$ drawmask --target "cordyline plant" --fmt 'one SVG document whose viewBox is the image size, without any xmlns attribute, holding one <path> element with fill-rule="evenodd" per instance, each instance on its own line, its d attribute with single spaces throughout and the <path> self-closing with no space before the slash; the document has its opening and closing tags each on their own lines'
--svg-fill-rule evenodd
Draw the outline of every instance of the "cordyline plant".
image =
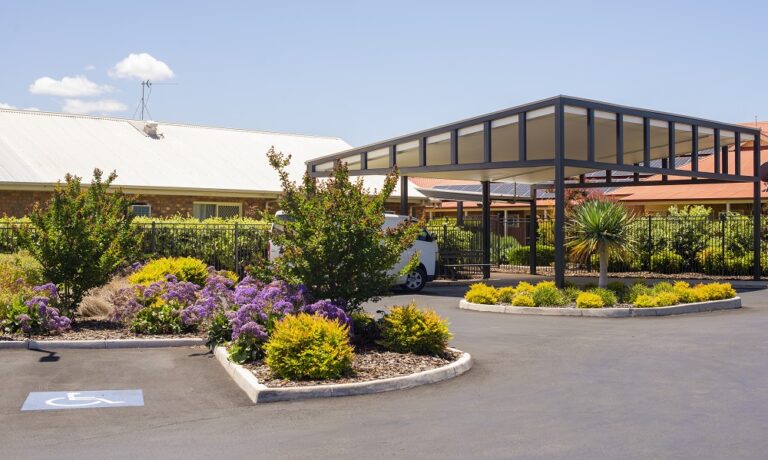
<svg viewBox="0 0 768 460">
<path fill-rule="evenodd" d="M 66 174 L 64 184 L 58 183 L 46 208 L 36 204 L 29 217 L 33 227 L 31 232 L 20 233 L 23 244 L 42 265 L 44 277 L 62 288 L 61 296 L 66 308 L 77 306 L 86 290 L 104 284 L 121 265 L 136 258 L 140 250 L 140 232 L 131 223 L 133 216 L 129 209 L 131 203 L 120 190 L 109 190 L 117 175 L 113 171 L 104 181 L 102 171 L 95 168 L 92 183 L 86 188 L 82 186 L 80 177 Z"/>
<path fill-rule="evenodd" d="M 602 288 L 607 287 L 607 272 L 609 257 L 614 257 L 621 260 L 635 249 L 636 243 L 630 230 L 635 218 L 634 214 L 625 206 L 617 202 L 604 198 L 596 197 L 584 201 L 572 207 L 569 213 L 566 226 L 566 246 L 575 257 L 584 260 L 588 258 L 593 254 L 598 254 L 600 271 L 598 285 Z"/>
<path fill-rule="evenodd" d="M 268 216 L 271 221 L 282 225 L 284 231 L 272 235 L 272 243 L 282 247 L 282 252 L 273 269 L 278 277 L 293 283 L 301 283 L 308 288 L 314 298 L 329 299 L 340 305 L 344 305 L 347 312 L 357 310 L 364 301 L 375 300 L 387 293 L 394 283 L 393 276 L 387 273 L 399 261 L 401 254 L 413 244 L 419 231 L 419 226 L 406 222 L 393 228 L 382 229 L 385 219 L 385 204 L 399 179 L 396 170 L 387 175 L 381 190 L 374 194 L 363 186 L 362 180 L 351 181 L 346 165 L 337 160 L 330 178 L 316 181 L 307 174 L 300 185 L 290 180 L 286 170 L 291 158 L 276 152 L 273 147 L 268 153 L 270 164 L 278 171 L 283 191 L 278 205 L 290 218 L 286 221 L 276 222 L 275 216 Z M 402 272 L 413 270 L 418 263 L 417 254 Z"/>
</svg>

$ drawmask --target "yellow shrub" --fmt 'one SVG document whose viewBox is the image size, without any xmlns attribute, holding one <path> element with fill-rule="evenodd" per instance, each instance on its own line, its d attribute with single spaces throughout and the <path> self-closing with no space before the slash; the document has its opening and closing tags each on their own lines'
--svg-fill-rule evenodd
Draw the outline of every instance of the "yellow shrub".
<svg viewBox="0 0 768 460">
<path fill-rule="evenodd" d="M 471 285 L 469 290 L 465 295 L 465 299 L 469 302 L 481 304 L 496 304 L 499 299 L 499 293 L 494 287 L 486 285 L 482 283 L 477 283 L 472 285 Z"/>
<path fill-rule="evenodd" d="M 304 379 L 334 379 L 340 377 L 351 369 L 354 351 L 349 342 L 348 328 L 335 320 L 331 320 L 315 315 L 301 314 L 296 316 L 289 315 L 275 325 L 275 328 L 265 346 L 265 363 L 276 376 L 293 380 Z"/>
<path fill-rule="evenodd" d="M 129 277 L 129 281 L 133 284 L 137 284 L 148 285 L 152 283 L 165 280 L 166 275 L 174 275 L 180 281 L 187 281 L 201 286 L 205 284 L 208 273 L 206 264 L 200 260 L 189 257 L 179 257 L 177 258 L 161 258 L 150 261 L 135 273 Z"/>
<path fill-rule="evenodd" d="M 658 306 L 657 299 L 655 296 L 643 294 L 638 296 L 635 300 L 634 305 L 637 308 L 650 308 Z"/>
<path fill-rule="evenodd" d="M 381 320 L 381 343 L 389 350 L 401 353 L 413 353 L 423 355 L 441 355 L 444 351 L 453 335 L 449 331 L 447 322 L 432 310 L 419 310 L 413 302 L 409 305 L 392 307 L 389 312 Z"/>
<path fill-rule="evenodd" d="M 533 299 L 529 294 L 525 293 L 520 293 L 515 296 L 512 300 L 512 305 L 515 306 L 536 307 L 535 303 Z"/>
<path fill-rule="evenodd" d="M 519 293 L 533 293 L 534 289 L 533 285 L 527 282 L 523 281 L 520 281 L 516 287 L 516 291 Z"/>
<path fill-rule="evenodd" d="M 604 302 L 601 296 L 597 294 L 590 292 L 583 292 L 577 296 L 576 303 L 578 308 L 601 308 L 604 306 Z"/>
<path fill-rule="evenodd" d="M 498 296 L 498 302 L 503 303 L 511 303 L 516 294 L 516 289 L 512 287 L 502 287 L 497 290 Z"/>
<path fill-rule="evenodd" d="M 663 292 L 655 296 L 657 306 L 662 307 L 675 305 L 675 304 L 679 303 L 680 299 L 674 292 Z"/>
</svg>

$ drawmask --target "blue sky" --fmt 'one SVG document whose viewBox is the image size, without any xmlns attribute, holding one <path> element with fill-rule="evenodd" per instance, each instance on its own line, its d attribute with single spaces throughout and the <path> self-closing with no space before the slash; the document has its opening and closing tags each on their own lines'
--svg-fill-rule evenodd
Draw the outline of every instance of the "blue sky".
<svg viewBox="0 0 768 460">
<path fill-rule="evenodd" d="M 768 2 L 648 1 L 483 2 L 423 1 L 349 2 L 117 1 L 29 1 L 3 2 L 0 6 L 0 104 L 53 111 L 87 111 L 131 118 L 140 98 L 139 64 L 149 65 L 149 73 L 174 85 L 154 86 L 149 108 L 153 119 L 221 126 L 339 136 L 356 145 L 559 94 L 570 95 L 733 122 L 768 119 L 768 93 L 762 91 L 768 65 L 763 49 Z M 133 60 L 114 67 L 131 54 L 149 53 L 156 61 Z M 167 65 L 173 76 L 159 69 L 159 62 Z"/>
</svg>

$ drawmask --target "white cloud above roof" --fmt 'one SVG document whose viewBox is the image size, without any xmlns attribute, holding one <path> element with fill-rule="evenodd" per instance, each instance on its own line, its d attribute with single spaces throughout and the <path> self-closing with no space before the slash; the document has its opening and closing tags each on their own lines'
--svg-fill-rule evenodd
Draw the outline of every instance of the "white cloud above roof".
<svg viewBox="0 0 768 460">
<path fill-rule="evenodd" d="M 91 81 L 85 76 L 80 75 L 72 77 L 63 77 L 60 81 L 50 77 L 41 77 L 34 81 L 29 87 L 30 93 L 38 95 L 48 95 L 64 97 L 73 97 L 96 96 L 106 93 L 111 92 L 113 88 L 108 85 L 100 85 Z"/>
<path fill-rule="evenodd" d="M 0 102 L 0 109 L 15 109 L 16 107 L 12 105 L 5 103 Z"/>
<path fill-rule="evenodd" d="M 67 113 L 89 114 L 90 113 L 112 113 L 125 111 L 127 107 L 121 102 L 113 100 L 107 100 L 85 101 L 78 99 L 66 99 L 62 107 L 62 110 Z"/>
<path fill-rule="evenodd" d="M 115 78 L 133 78 L 141 80 L 150 80 L 159 81 L 174 78 L 175 74 L 165 62 L 159 60 L 147 53 L 132 53 L 119 62 L 109 71 L 109 75 Z"/>
</svg>

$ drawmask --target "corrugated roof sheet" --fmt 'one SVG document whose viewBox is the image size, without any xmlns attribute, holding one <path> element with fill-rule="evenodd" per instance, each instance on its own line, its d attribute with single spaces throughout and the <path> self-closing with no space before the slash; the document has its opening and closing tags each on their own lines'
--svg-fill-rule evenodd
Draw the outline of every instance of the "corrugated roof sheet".
<svg viewBox="0 0 768 460">
<path fill-rule="evenodd" d="M 300 180 L 305 170 L 305 160 L 348 149 L 350 145 L 339 138 L 199 126 L 175 123 L 157 122 L 161 139 L 148 138 L 141 130 L 142 122 L 127 119 L 4 109 L 0 109 L 0 184 L 50 184 L 62 179 L 67 172 L 89 179 L 94 168 L 118 172 L 116 184 L 140 188 L 212 189 L 226 191 L 276 192 L 281 190 L 278 176 L 267 162 L 266 153 L 271 146 L 293 157 L 288 171 L 293 179 Z M 369 187 L 380 188 L 383 178 L 372 176 L 364 180 Z M 422 196 L 413 188 L 409 189 L 412 197 Z"/>
</svg>

